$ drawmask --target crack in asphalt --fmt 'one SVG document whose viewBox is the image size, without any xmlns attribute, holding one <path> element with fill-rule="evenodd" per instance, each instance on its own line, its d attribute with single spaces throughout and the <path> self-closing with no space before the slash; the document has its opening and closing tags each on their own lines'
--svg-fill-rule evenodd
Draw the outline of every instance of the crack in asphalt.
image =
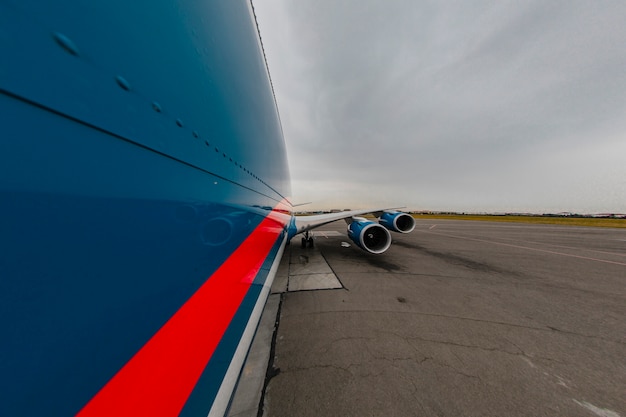
<svg viewBox="0 0 626 417">
<path fill-rule="evenodd" d="M 345 341 L 350 340 L 370 340 L 374 338 L 359 336 L 346 336 L 330 341 L 322 350 L 321 348 L 320 353 L 324 354 L 328 353 L 328 351 L 334 344 Z"/>
<path fill-rule="evenodd" d="M 543 360 L 557 363 L 562 364 L 566 364 L 565 362 L 559 361 L 552 358 L 534 355 L 529 355 L 527 354 L 515 344 L 511 343 L 514 346 L 520 351 L 518 352 L 512 352 L 507 350 L 503 348 L 493 347 L 487 347 L 476 345 L 472 345 L 448 341 L 437 340 L 417 337 L 410 337 L 406 340 L 417 340 L 425 342 L 433 343 L 479 350 L 490 352 L 496 352 L 505 354 L 513 356 L 519 356 L 524 357 L 528 359 Z"/>
<path fill-rule="evenodd" d="M 469 378 L 473 379 L 477 379 L 478 381 L 482 382 L 482 379 L 477 375 L 472 375 L 461 371 L 455 367 L 447 363 L 434 360 L 433 362 L 437 365 L 443 367 L 451 369 L 453 372 L 459 375 Z"/>
<path fill-rule="evenodd" d="M 406 369 L 401 363 L 410 362 L 421 365 L 429 361 L 433 362 L 435 365 L 451 369 L 457 374 L 469 378 L 476 379 L 482 382 L 480 376 L 469 374 L 448 363 L 438 360 L 432 356 L 423 355 L 421 351 L 410 341 L 417 340 L 462 347 L 473 348 L 489 351 L 495 351 L 513 355 L 526 355 L 519 349 L 521 353 L 514 353 L 504 350 L 496 348 L 486 348 L 479 346 L 459 344 L 458 343 L 421 338 L 402 336 L 392 332 L 391 334 L 406 342 L 416 354 L 416 356 L 400 356 L 391 358 L 375 354 L 371 350 L 367 342 L 361 345 L 367 353 L 370 359 L 361 361 L 356 363 L 352 362 L 344 365 L 336 364 L 319 364 L 308 366 L 294 366 L 286 369 L 282 369 L 281 373 L 288 374 L 313 370 L 326 369 L 338 370 L 349 373 L 351 377 L 361 378 L 378 377 L 385 371 L 386 367 L 380 367 L 378 372 L 368 372 L 364 374 L 356 374 L 353 368 L 358 368 L 370 365 L 375 362 L 380 362 L 389 363 L 391 368 L 402 369 Z M 319 351 L 320 356 L 327 354 L 331 346 L 335 345 L 344 341 L 370 340 L 377 339 L 370 337 L 341 337 L 331 341 L 325 348 Z M 411 378 L 404 378 L 412 384 L 415 390 L 418 390 Z"/>
<path fill-rule="evenodd" d="M 491 320 L 481 319 L 469 317 L 430 313 L 411 311 L 387 310 L 375 310 L 371 309 L 363 310 L 358 310 L 338 310 L 319 312 L 312 312 L 292 314 L 289 316 L 300 317 L 310 315 L 341 314 L 341 313 L 348 314 L 381 313 L 409 315 L 423 316 L 443 318 L 453 319 L 481 323 L 485 323 L 515 328 L 519 328 L 547 332 L 556 332 L 581 337 L 595 339 L 622 345 L 626 345 L 626 342 L 607 338 L 600 336 L 583 334 L 556 328 L 548 325 L 539 327 Z"/>
<path fill-rule="evenodd" d="M 614 340 L 599 336 L 581 334 L 581 333 L 574 332 L 566 330 L 564 330 L 551 326 L 546 326 L 550 331 L 560 333 L 577 336 L 587 338 L 600 340 L 604 341 L 611 342 L 623 345 L 626 345 L 626 341 Z"/>
</svg>

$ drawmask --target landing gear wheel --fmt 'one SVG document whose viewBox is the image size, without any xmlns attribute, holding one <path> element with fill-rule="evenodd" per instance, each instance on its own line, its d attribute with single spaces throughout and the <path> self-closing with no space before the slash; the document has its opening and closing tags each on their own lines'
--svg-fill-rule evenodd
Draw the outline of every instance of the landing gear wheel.
<svg viewBox="0 0 626 417">
<path fill-rule="evenodd" d="M 301 241 L 302 248 L 307 248 L 305 247 L 312 248 L 314 247 L 314 243 L 313 236 L 307 231 Z"/>
</svg>

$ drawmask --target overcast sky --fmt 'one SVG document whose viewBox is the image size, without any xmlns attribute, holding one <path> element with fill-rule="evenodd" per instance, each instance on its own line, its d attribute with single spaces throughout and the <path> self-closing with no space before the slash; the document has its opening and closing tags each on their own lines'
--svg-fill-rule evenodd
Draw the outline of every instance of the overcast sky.
<svg viewBox="0 0 626 417">
<path fill-rule="evenodd" d="M 571 212 L 626 212 L 626 3 L 622 1 L 487 1 L 357 0 L 353 1 L 287 0 L 253 0 L 279 109 L 290 162 L 294 203 L 313 201 L 307 208 L 337 208 L 400 205 L 417 210 Z"/>
</svg>

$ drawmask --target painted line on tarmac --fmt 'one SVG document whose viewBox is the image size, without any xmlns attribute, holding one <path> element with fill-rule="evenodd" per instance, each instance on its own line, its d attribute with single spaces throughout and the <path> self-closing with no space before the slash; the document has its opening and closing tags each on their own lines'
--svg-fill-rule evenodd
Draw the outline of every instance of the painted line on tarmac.
<svg viewBox="0 0 626 417">
<path fill-rule="evenodd" d="M 599 262 L 623 266 L 626 266 L 626 263 L 606 260 L 584 256 L 565 253 L 542 249 L 524 246 L 492 241 L 474 238 L 465 237 L 442 233 L 432 232 L 424 232 L 428 233 L 455 238 L 486 243 L 509 247 L 534 251 L 557 255 Z"/>
<path fill-rule="evenodd" d="M 590 249 L 585 248 L 581 248 L 570 246 L 553 244 L 549 243 L 540 242 L 525 240 L 516 240 L 522 242 L 528 244 L 548 246 L 573 250 L 580 250 L 602 254 L 614 256 L 626 257 L 626 253 L 621 253 Z M 515 241 L 515 239 L 509 238 L 499 238 L 503 240 L 508 240 Z"/>
</svg>

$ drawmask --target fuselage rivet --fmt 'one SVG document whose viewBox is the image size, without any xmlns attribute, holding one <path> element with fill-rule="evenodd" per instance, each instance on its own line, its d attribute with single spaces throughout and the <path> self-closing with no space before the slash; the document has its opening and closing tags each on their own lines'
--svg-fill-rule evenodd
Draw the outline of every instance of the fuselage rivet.
<svg viewBox="0 0 626 417">
<path fill-rule="evenodd" d="M 123 90 L 128 91 L 131 89 L 130 83 L 124 78 L 120 76 L 117 76 L 115 79 L 117 83 Z"/>
<path fill-rule="evenodd" d="M 53 32 L 52 35 L 57 44 L 61 46 L 64 50 L 74 56 L 79 56 L 79 51 L 75 43 L 70 39 L 64 35 L 58 32 Z"/>
<path fill-rule="evenodd" d="M 162 111 L 162 109 L 159 103 L 157 102 L 152 102 L 152 106 L 153 110 L 159 113 L 163 112 Z"/>
<path fill-rule="evenodd" d="M 181 120 L 180 119 L 176 119 L 176 122 L 177 126 L 182 127 L 183 127 L 183 124 Z"/>
</svg>

